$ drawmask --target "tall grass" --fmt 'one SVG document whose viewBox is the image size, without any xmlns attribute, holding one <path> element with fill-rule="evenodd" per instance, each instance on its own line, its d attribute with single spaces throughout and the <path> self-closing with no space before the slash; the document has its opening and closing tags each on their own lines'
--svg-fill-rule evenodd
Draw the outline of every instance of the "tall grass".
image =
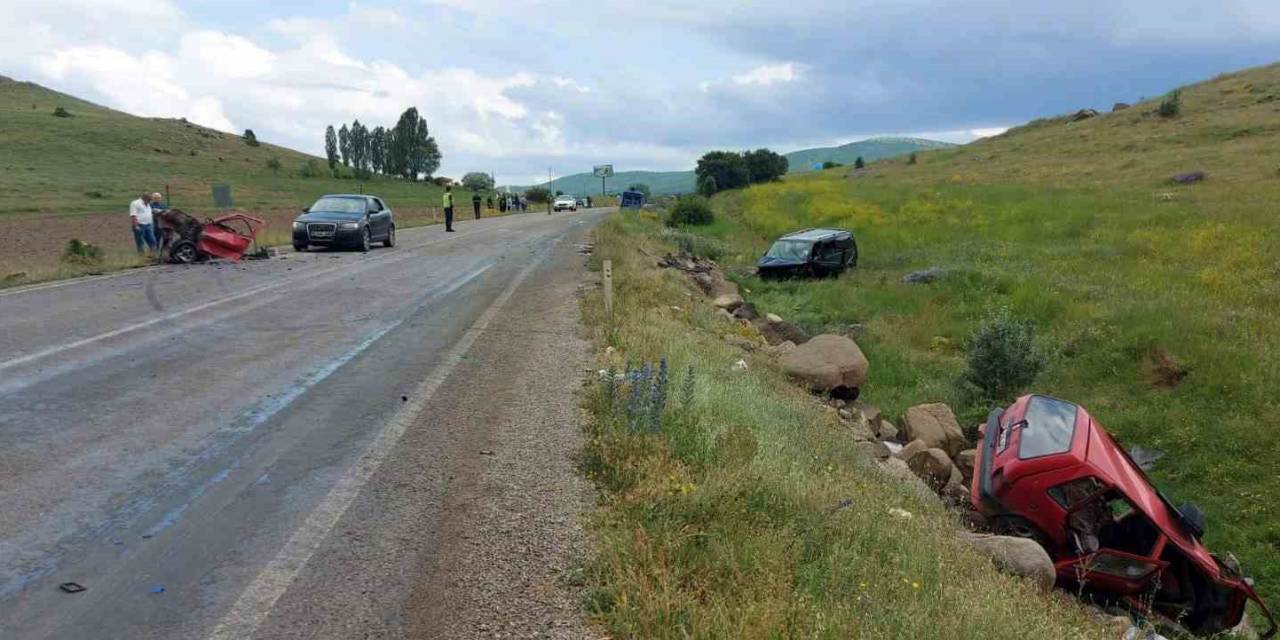
<svg viewBox="0 0 1280 640">
<path fill-rule="evenodd" d="M 944 638 L 1101 637 L 1074 605 L 1034 594 L 1031 586 L 999 573 L 956 538 L 950 515 L 869 467 L 829 411 L 793 385 L 765 359 L 747 355 L 747 371 L 731 366 L 744 355 L 720 338 L 740 326 L 722 320 L 706 302 L 689 298 L 690 286 L 681 276 L 656 269 L 648 256 L 675 250 L 674 243 L 663 240 L 659 222 L 646 216 L 613 218 L 598 229 L 593 264 L 613 260 L 616 307 L 612 324 L 604 315 L 599 294 L 586 296 L 583 314 L 600 351 L 603 375 L 586 389 L 592 429 L 581 465 L 602 491 L 602 505 L 591 523 L 599 554 L 588 569 L 589 611 L 615 636 L 637 638 Z M 655 429 L 637 429 L 625 384 L 615 374 L 632 363 L 667 361 L 671 388 Z M 894 507 L 914 514 L 908 520 L 889 515 Z"/>
<path fill-rule="evenodd" d="M 1079 402 L 1123 442 L 1164 449 L 1168 454 L 1151 475 L 1174 499 L 1198 501 L 1209 515 L 1207 543 L 1216 550 L 1236 552 L 1269 599 L 1280 594 L 1280 450 L 1280 416 L 1273 388 L 1280 377 L 1280 244 L 1269 209 L 1258 205 L 1261 194 L 1277 192 L 1273 184 L 1247 190 L 1208 184 L 1171 202 L 1154 200 L 1146 189 L 1103 186 L 1067 188 L 987 184 L 905 185 L 896 180 L 873 182 L 814 176 L 754 188 L 716 198 L 717 224 L 704 233 L 722 243 L 729 268 L 747 266 L 774 235 L 801 227 L 829 225 L 854 229 L 860 248 L 859 268 L 834 281 L 778 283 L 739 278 L 751 301 L 815 331 L 857 329 L 859 343 L 873 365 L 865 397 L 894 416 L 919 401 L 944 400 L 971 426 L 990 408 L 956 382 L 964 375 L 966 340 L 990 310 L 1005 307 L 1034 326 L 1048 362 L 1032 389 Z M 929 285 L 903 285 L 901 275 L 934 264 L 947 270 L 946 278 Z M 1172 389 L 1159 374 L 1167 355 L 1187 374 Z"/>
</svg>

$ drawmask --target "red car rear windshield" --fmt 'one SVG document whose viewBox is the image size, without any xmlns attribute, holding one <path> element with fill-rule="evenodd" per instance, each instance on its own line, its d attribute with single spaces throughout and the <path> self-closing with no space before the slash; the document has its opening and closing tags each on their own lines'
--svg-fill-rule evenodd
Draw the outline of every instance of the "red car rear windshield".
<svg viewBox="0 0 1280 640">
<path fill-rule="evenodd" d="M 1030 399 L 1024 418 L 1026 425 L 1020 433 L 1019 458 L 1025 459 L 1067 452 L 1071 447 L 1078 407 L 1071 403 L 1043 396 L 1034 396 Z"/>
</svg>

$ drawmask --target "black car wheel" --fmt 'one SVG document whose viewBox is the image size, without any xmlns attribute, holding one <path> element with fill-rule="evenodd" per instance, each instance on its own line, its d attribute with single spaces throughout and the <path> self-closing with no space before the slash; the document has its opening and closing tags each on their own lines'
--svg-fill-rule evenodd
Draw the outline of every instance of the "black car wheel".
<svg viewBox="0 0 1280 640">
<path fill-rule="evenodd" d="M 183 264 L 189 264 L 195 262 L 199 254 L 194 243 L 189 240 L 181 240 L 174 244 L 170 252 L 170 256 L 175 262 Z"/>
<path fill-rule="evenodd" d="M 366 252 L 370 250 L 372 245 L 370 230 L 366 226 L 362 231 L 360 244 L 359 248 L 361 252 Z"/>
<path fill-rule="evenodd" d="M 388 230 L 387 236 L 383 243 L 385 247 L 389 248 L 394 247 L 395 243 L 395 229 L 394 225 L 391 225 Z"/>
<path fill-rule="evenodd" d="M 995 534 L 1024 538 L 1032 540 L 1044 547 L 1048 548 L 1048 538 L 1032 523 L 1028 520 L 1019 516 L 1006 515 L 995 517 L 992 522 L 992 529 Z"/>
<path fill-rule="evenodd" d="M 295 251 L 300 253 L 306 251 L 308 247 L 307 245 L 294 244 L 293 247 Z"/>
</svg>

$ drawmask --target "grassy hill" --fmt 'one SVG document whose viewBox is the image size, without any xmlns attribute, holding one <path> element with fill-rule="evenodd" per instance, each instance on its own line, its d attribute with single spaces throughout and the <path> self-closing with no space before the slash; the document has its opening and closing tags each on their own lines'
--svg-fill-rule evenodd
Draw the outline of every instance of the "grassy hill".
<svg viewBox="0 0 1280 640">
<path fill-rule="evenodd" d="M 835 147 L 806 149 L 785 154 L 789 162 L 789 171 L 793 173 L 811 171 L 814 164 L 829 161 L 851 165 L 857 157 L 863 157 L 866 162 L 906 155 L 912 152 L 950 148 L 956 146 L 949 143 L 915 138 L 873 138 Z M 669 195 L 695 192 L 696 179 L 693 171 L 652 172 L 648 171 L 624 171 L 618 173 L 606 183 L 610 192 L 616 193 L 635 183 L 647 184 L 654 195 Z M 578 173 L 553 180 L 550 184 L 553 192 L 557 190 L 577 195 L 587 194 L 594 195 L 600 193 L 600 180 L 589 173 Z M 519 190 L 527 187 L 512 187 Z"/>
<path fill-rule="evenodd" d="M 750 301 L 814 331 L 852 333 L 871 362 L 871 379 L 861 397 L 893 418 L 920 401 L 947 401 L 970 426 L 1007 398 L 991 398 L 963 381 L 974 329 L 1001 308 L 1034 328 L 1046 366 L 1027 390 L 1080 402 L 1123 443 L 1165 451 L 1150 475 L 1175 501 L 1197 501 L 1208 514 L 1207 544 L 1217 552 L 1235 552 L 1272 604 L 1280 594 L 1280 414 L 1275 392 L 1280 376 L 1280 239 L 1276 231 L 1276 204 L 1280 198 L 1280 64 L 1223 75 L 1182 89 L 1180 115 L 1161 118 L 1156 99 L 1121 111 L 1076 121 L 1066 116 L 1046 118 L 962 147 L 921 153 L 916 166 L 899 159 L 876 162 L 862 173 L 843 168 L 791 176 L 780 182 L 716 196 L 717 223 L 697 230 L 730 272 L 749 273 L 755 259 L 778 234 L 802 227 L 835 226 L 854 229 L 861 249 L 859 267 L 841 278 L 816 282 L 763 282 L 750 275 L 738 278 Z M 903 284 L 904 273 L 937 265 L 947 274 L 932 285 Z M 1172 174 L 1205 171 L 1205 182 L 1174 185 Z"/>
<path fill-rule="evenodd" d="M 212 207 L 210 188 L 221 181 L 231 185 L 237 207 L 302 207 L 325 192 L 352 192 L 360 188 L 355 180 L 330 178 L 303 178 L 298 174 L 310 159 L 326 169 L 325 160 L 264 142 L 256 148 L 245 144 L 239 136 L 175 119 L 143 118 L 116 111 L 33 84 L 0 77 L 0 210 L 0 214 L 44 212 L 73 213 L 124 211 L 128 201 L 144 190 L 161 191 L 168 185 L 175 205 L 194 210 Z M 438 205 L 440 192 L 436 187 L 378 178 L 364 188 L 382 194 L 394 204 L 406 206 Z M 273 157 L 282 163 L 277 173 L 266 166 Z M 72 117 L 54 117 L 53 112 L 60 106 Z"/>
<path fill-rule="evenodd" d="M 950 148 L 957 146 L 950 143 L 917 138 L 899 137 L 882 137 L 858 141 L 835 147 L 806 149 L 785 154 L 789 162 L 789 171 L 793 173 L 812 171 L 813 167 L 827 161 L 848 165 L 852 165 L 859 156 L 867 162 L 907 155 L 913 152 Z"/>
</svg>

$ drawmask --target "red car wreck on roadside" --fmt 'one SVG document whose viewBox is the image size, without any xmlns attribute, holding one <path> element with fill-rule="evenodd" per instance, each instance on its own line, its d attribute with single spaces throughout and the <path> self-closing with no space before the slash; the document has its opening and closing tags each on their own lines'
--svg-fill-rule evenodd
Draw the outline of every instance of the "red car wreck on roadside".
<svg viewBox="0 0 1280 640">
<path fill-rule="evenodd" d="M 1275 620 L 1232 555 L 1215 556 L 1200 541 L 1204 531 L 1204 514 L 1192 503 L 1176 507 L 1157 490 L 1135 462 L 1084 409 L 1072 403 L 1041 395 L 1023 396 L 1007 409 L 992 411 L 984 427 L 970 495 L 974 507 L 987 516 L 996 533 L 1033 538 L 1045 548 L 1054 561 L 1059 585 L 1076 586 L 1104 601 L 1125 605 L 1139 613 L 1162 617 L 1202 636 L 1229 630 L 1241 622 L 1248 601 L 1254 601 L 1271 624 L 1265 639 L 1276 635 Z"/>
</svg>

